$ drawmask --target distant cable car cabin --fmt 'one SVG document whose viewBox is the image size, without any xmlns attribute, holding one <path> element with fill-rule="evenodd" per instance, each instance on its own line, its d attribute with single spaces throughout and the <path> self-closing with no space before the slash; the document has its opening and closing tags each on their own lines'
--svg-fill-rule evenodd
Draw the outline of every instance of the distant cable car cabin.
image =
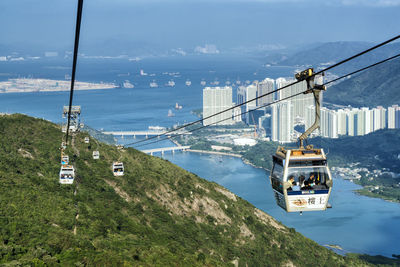
<svg viewBox="0 0 400 267">
<path fill-rule="evenodd" d="M 270 176 L 270 180 L 277 204 L 288 212 L 296 212 L 325 210 L 331 206 L 328 202 L 333 184 L 326 157 L 323 149 L 317 149 L 310 145 L 305 147 L 303 145 L 304 140 L 315 130 L 320 127 L 320 91 L 327 89 L 322 85 L 315 85 L 314 80 L 315 76 L 312 68 L 295 75 L 298 81 L 306 80 L 308 90 L 304 93 L 313 93 L 315 102 L 315 123 L 299 137 L 299 148 L 291 149 L 286 149 L 279 146 L 276 152 L 272 157 L 273 165 Z"/>
<path fill-rule="evenodd" d="M 65 142 L 62 142 L 61 145 L 61 149 L 63 150 L 67 149 L 65 148 L 67 147 Z"/>
<path fill-rule="evenodd" d="M 99 155 L 99 151 L 93 151 L 92 155 L 93 157 L 93 159 L 99 159 L 100 153 Z"/>
<path fill-rule="evenodd" d="M 84 143 L 89 144 L 90 140 L 89 137 L 85 137 L 84 139 Z"/>
<path fill-rule="evenodd" d="M 124 174 L 124 167 L 122 162 L 114 162 L 112 168 L 114 176 L 123 176 Z"/>
<path fill-rule="evenodd" d="M 73 184 L 75 175 L 74 167 L 70 165 L 62 165 L 60 171 L 59 176 L 59 180 L 60 184 Z"/>
</svg>

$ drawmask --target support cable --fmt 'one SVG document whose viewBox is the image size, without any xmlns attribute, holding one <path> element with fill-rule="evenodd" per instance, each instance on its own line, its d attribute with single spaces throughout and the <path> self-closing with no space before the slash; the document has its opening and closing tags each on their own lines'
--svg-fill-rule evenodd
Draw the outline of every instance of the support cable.
<svg viewBox="0 0 400 267">
<path fill-rule="evenodd" d="M 272 94 L 287 88 L 300 82 L 303 80 L 299 80 L 294 82 L 275 90 L 246 101 L 240 104 L 234 106 L 206 117 L 192 122 L 181 126 L 158 135 L 156 135 L 147 139 L 134 142 L 126 145 L 132 145 L 140 143 L 149 141 L 149 140 L 161 137 L 170 133 L 175 132 L 186 127 L 190 126 L 208 119 L 234 109 L 235 108 L 244 105 L 261 98 Z M 312 76 L 315 76 L 345 63 L 367 53 L 396 40 L 400 38 L 400 34 L 396 36 L 376 45 L 357 54 L 343 60 L 328 67 L 313 74 Z M 350 73 L 345 76 L 351 75 Z"/>
<path fill-rule="evenodd" d="M 360 72 L 371 68 L 386 62 L 394 59 L 400 57 L 400 54 L 398 54 L 393 56 L 362 68 L 334 79 L 324 83 L 322 86 L 325 86 L 331 83 L 336 81 L 347 77 Z M 275 101 L 256 108 L 233 116 L 234 117 L 240 116 L 249 113 L 249 112 L 263 108 L 291 98 L 305 93 L 307 90 L 304 91 L 290 96 L 289 96 L 280 100 Z M 186 133 L 180 133 L 174 135 L 168 136 L 165 138 L 156 140 L 152 142 L 140 145 L 135 147 L 139 147 L 159 142 L 169 139 L 169 138 L 183 135 Z M 233 117 L 230 117 L 207 125 L 187 131 L 188 132 L 192 132 L 214 125 L 232 118 Z M 127 145 L 131 145 L 136 143 L 131 143 L 133 144 L 125 144 Z M 190 124 L 193 125 L 194 123 Z"/>
<path fill-rule="evenodd" d="M 74 43 L 73 62 L 71 80 L 71 84 L 69 102 L 68 118 L 66 132 L 66 136 L 65 143 L 68 144 L 69 131 L 70 123 L 71 111 L 72 107 L 73 97 L 75 78 L 76 69 L 78 52 L 79 44 L 80 29 L 81 25 L 82 12 L 83 4 L 83 0 L 78 0 L 77 16 L 76 23 L 75 39 Z"/>
</svg>

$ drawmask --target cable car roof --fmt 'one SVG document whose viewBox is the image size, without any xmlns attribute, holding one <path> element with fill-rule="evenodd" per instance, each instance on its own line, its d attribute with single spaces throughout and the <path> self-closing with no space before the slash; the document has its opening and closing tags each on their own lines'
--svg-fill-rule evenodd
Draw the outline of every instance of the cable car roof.
<svg viewBox="0 0 400 267">
<path fill-rule="evenodd" d="M 310 149 L 298 148 L 290 149 L 286 150 L 286 149 L 282 147 L 278 147 L 275 156 L 282 159 L 286 159 L 286 158 L 289 152 L 289 159 L 292 160 L 313 160 L 313 159 L 317 160 L 326 159 L 325 152 L 324 154 L 323 149 L 316 149 L 314 148 Z"/>
</svg>

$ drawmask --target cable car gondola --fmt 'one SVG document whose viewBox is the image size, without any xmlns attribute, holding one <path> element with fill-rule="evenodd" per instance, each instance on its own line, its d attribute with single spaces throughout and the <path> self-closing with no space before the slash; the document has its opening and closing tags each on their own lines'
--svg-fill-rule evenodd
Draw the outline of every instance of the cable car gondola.
<svg viewBox="0 0 400 267">
<path fill-rule="evenodd" d="M 313 93 L 315 102 L 315 123 L 299 137 L 299 148 L 287 149 L 279 146 L 276 152 L 272 157 L 273 165 L 270 176 L 270 180 L 276 201 L 278 205 L 288 212 L 319 211 L 331 207 L 328 203 L 333 184 L 330 172 L 328 167 L 326 155 L 322 149 L 313 148 L 311 145 L 304 147 L 303 143 L 311 133 L 319 127 L 320 121 L 320 105 L 319 98 L 321 90 L 326 90 L 325 86 L 315 85 L 314 80 L 315 76 L 311 68 L 295 75 L 297 80 L 307 80 L 307 89 L 306 93 Z"/>
<path fill-rule="evenodd" d="M 273 155 L 273 166 L 270 178 L 275 197 L 278 205 L 289 212 L 296 212 L 324 210 L 328 207 L 328 202 L 332 187 L 332 181 L 330 172 L 327 163 L 326 155 L 322 149 L 301 148 L 295 149 L 286 149 L 279 147 L 275 155 Z"/>
<path fill-rule="evenodd" d="M 114 177 L 115 176 L 123 176 L 124 174 L 124 167 L 122 162 L 114 162 L 112 168 Z"/>
<path fill-rule="evenodd" d="M 99 152 L 100 151 L 93 151 L 92 155 L 93 159 L 99 159 L 99 155 L 100 157 Z"/>
<path fill-rule="evenodd" d="M 90 140 L 89 137 L 85 137 L 84 139 L 84 143 L 89 144 Z"/>
<path fill-rule="evenodd" d="M 74 167 L 70 165 L 62 165 L 60 171 L 59 176 L 59 180 L 60 184 L 73 184 L 75 175 Z"/>
</svg>

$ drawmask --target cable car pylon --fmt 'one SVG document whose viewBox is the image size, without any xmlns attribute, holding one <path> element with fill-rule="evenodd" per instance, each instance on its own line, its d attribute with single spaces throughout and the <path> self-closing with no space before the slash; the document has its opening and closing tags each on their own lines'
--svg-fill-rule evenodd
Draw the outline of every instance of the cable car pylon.
<svg viewBox="0 0 400 267">
<path fill-rule="evenodd" d="M 298 148 L 287 149 L 279 146 L 276 152 L 272 157 L 273 165 L 270 176 L 270 180 L 276 201 L 278 205 L 288 212 L 293 212 L 314 211 L 326 210 L 331 205 L 327 203 L 333 186 L 331 175 L 327 163 L 327 158 L 322 148 L 315 148 L 311 145 L 304 146 L 304 142 L 312 132 L 320 127 L 320 97 L 321 91 L 325 91 L 327 87 L 315 83 L 316 76 L 312 67 L 294 75 L 298 81 L 306 81 L 307 85 L 307 89 L 304 94 L 312 93 L 314 97 L 315 107 L 315 123 L 303 133 L 299 138 L 299 144 Z"/>
</svg>

